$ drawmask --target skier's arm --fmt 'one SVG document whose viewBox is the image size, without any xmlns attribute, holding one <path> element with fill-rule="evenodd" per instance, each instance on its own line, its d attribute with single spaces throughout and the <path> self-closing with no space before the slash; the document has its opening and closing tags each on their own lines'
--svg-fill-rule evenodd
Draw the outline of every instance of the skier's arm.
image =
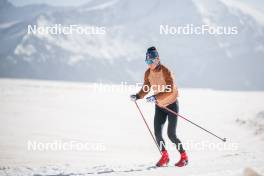
<svg viewBox="0 0 264 176">
<path fill-rule="evenodd" d="M 144 77 L 144 83 L 141 89 L 136 95 L 138 99 L 140 99 L 144 98 L 145 95 L 148 94 L 149 90 L 150 92 L 150 83 L 148 78 L 150 70 L 149 69 L 145 72 Z"/>
<path fill-rule="evenodd" d="M 157 100 L 158 101 L 163 99 L 169 96 L 173 93 L 174 82 L 172 74 L 168 69 L 164 67 L 163 69 L 163 73 L 164 79 L 166 83 L 166 89 L 162 92 L 160 92 L 157 94 L 155 96 Z"/>
</svg>

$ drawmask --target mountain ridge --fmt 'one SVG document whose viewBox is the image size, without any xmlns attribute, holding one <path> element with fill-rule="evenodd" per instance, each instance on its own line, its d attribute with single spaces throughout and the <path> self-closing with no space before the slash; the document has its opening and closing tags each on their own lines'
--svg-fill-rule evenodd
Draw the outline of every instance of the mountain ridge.
<svg viewBox="0 0 264 176">
<path fill-rule="evenodd" d="M 177 77 L 177 82 L 184 87 L 194 87 L 239 90 L 264 90 L 264 83 L 261 77 L 264 72 L 261 66 L 264 62 L 262 58 L 264 53 L 264 27 L 253 18 L 239 9 L 228 6 L 221 1 L 170 1 L 166 3 L 157 0 L 153 1 L 129 1 L 106 0 L 102 1 L 91 1 L 84 5 L 77 7 L 54 7 L 47 5 L 32 5 L 20 7 L 12 6 L 13 10 L 8 13 L 4 10 L 0 10 L 0 14 L 7 13 L 0 18 L 0 28 L 1 46 L 5 46 L 0 51 L 0 77 L 26 78 L 94 82 L 98 81 L 119 83 L 123 81 L 130 82 L 137 82 L 142 81 L 142 75 L 145 69 L 144 58 L 146 48 L 155 45 L 158 49 L 163 63 L 170 66 Z M 102 36 L 96 35 L 85 36 L 77 35 L 66 36 L 62 35 L 34 35 L 26 33 L 27 25 L 42 24 L 43 22 L 52 25 L 60 23 L 64 25 L 77 24 L 84 26 L 105 26 L 107 34 Z M 163 24 L 176 25 L 194 24 L 196 26 L 206 24 L 207 21 L 209 25 L 238 26 L 239 34 L 235 36 L 189 35 L 159 35 L 159 26 Z M 29 15 L 25 12 L 33 12 Z"/>
</svg>

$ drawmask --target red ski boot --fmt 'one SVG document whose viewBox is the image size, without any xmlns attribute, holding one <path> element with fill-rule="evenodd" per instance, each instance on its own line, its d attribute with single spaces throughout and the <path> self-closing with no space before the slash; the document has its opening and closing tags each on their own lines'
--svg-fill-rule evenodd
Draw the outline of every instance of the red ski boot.
<svg viewBox="0 0 264 176">
<path fill-rule="evenodd" d="M 162 157 L 161 158 L 156 165 L 158 167 L 162 167 L 167 166 L 169 162 L 169 158 L 168 154 L 166 150 L 162 151 Z"/>
<path fill-rule="evenodd" d="M 180 167 L 186 166 L 188 163 L 188 157 L 186 153 L 187 152 L 183 152 L 182 154 L 181 152 L 181 160 L 180 158 L 179 162 L 176 163 L 175 166 Z"/>
</svg>

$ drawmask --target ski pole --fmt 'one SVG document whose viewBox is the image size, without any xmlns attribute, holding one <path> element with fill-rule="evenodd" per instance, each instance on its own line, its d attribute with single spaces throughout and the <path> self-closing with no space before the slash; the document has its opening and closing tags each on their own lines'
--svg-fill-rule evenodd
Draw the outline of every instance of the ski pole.
<svg viewBox="0 0 264 176">
<path fill-rule="evenodd" d="M 152 133 L 147 122 L 146 121 L 146 120 L 143 114 L 138 105 L 136 101 L 134 101 L 137 107 L 137 109 L 138 109 L 145 124 L 148 129 L 149 132 L 152 137 L 153 140 L 156 146 L 159 151 L 160 154 L 162 154 L 156 141 L 153 134 Z"/>
<path fill-rule="evenodd" d="M 219 139 L 224 142 L 226 142 L 226 138 L 222 138 L 206 129 L 195 123 L 190 120 L 189 120 L 183 116 L 177 113 L 166 107 L 158 105 L 157 103 L 156 105 L 168 111 L 173 114 L 177 117 L 178 116 L 187 121 L 203 130 Z"/>
</svg>

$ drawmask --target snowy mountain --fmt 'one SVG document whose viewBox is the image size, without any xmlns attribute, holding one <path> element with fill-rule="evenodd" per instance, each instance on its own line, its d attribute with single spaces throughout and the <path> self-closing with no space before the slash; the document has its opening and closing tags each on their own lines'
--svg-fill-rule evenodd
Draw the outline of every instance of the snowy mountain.
<svg viewBox="0 0 264 176">
<path fill-rule="evenodd" d="M 144 1 L 136 0 L 93 0 L 81 6 L 75 7 L 61 7 L 49 6 L 44 4 L 16 7 L 6 0 L 0 0 L 0 35 L 1 39 L 0 58 L 0 77 L 51 79 L 95 82 L 93 81 L 116 82 L 126 81 L 130 83 L 135 82 L 141 82 L 145 67 L 144 60 L 146 48 L 153 45 L 157 47 L 160 53 L 162 62 L 170 67 L 176 75 L 178 84 L 182 87 L 198 87 L 222 89 L 264 89 L 264 82 L 262 76 L 264 72 L 263 66 L 264 44 L 264 17 L 263 13 L 236 1 L 216 0 L 170 0 L 166 2 L 159 0 L 148 0 Z M 187 24 L 199 25 L 206 24 L 212 26 L 238 26 L 238 35 L 160 35 L 160 25 L 178 26 Z M 66 25 L 77 24 L 83 26 L 104 26 L 106 30 L 106 35 L 54 35 L 50 34 L 40 35 L 27 33 L 28 24 L 42 26 L 59 24 Z"/>
</svg>

